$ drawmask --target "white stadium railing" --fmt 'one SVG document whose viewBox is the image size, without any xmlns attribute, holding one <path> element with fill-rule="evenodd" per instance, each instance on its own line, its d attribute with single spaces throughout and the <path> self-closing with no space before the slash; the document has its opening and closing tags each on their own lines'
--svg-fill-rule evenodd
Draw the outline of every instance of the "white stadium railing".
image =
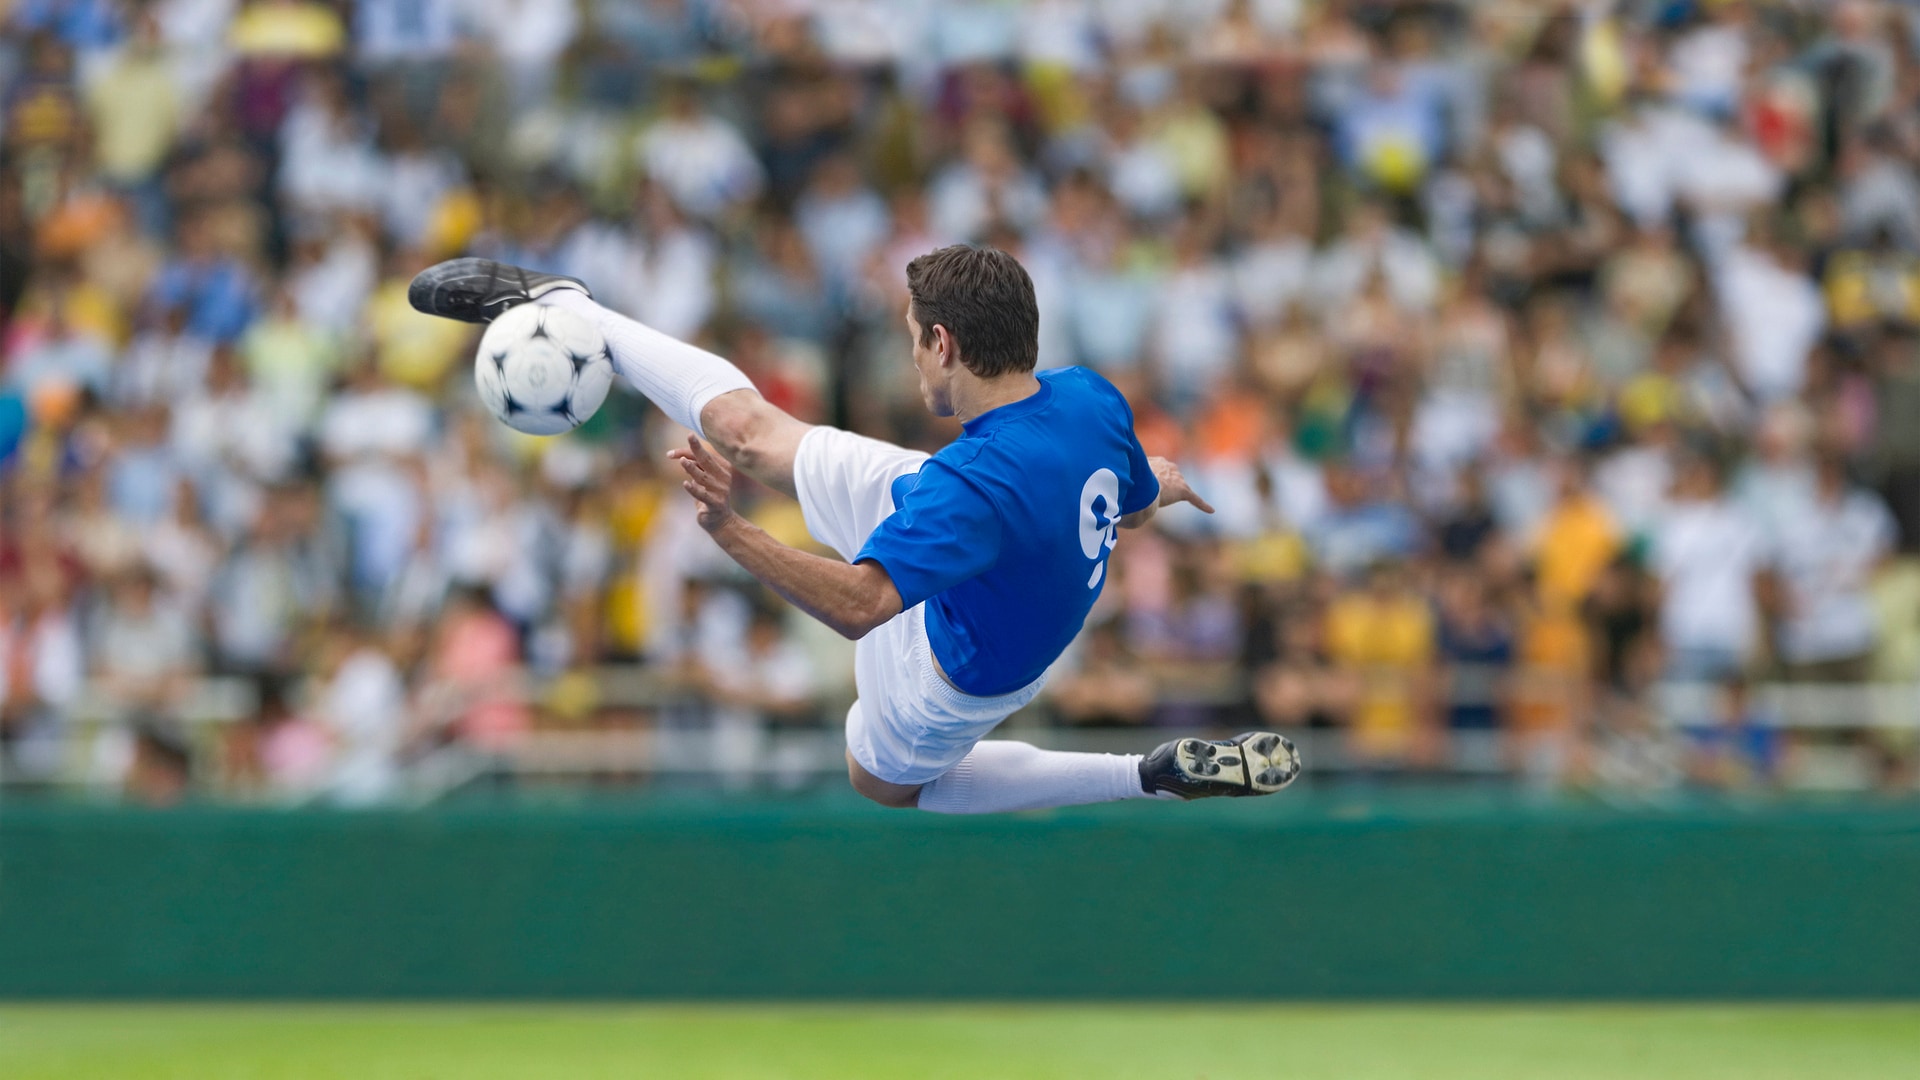
<svg viewBox="0 0 1920 1080">
<path fill-rule="evenodd" d="M 761 725 L 758 731 L 664 728 L 643 722 L 611 729 L 536 730 L 502 753 L 483 754 L 454 743 L 410 753 L 401 771 L 406 799 L 428 802 L 488 776 L 512 776 L 532 781 L 603 778 L 625 780 L 681 776 L 713 778 L 730 785 L 793 784 L 840 773 L 844 768 L 838 721 L 849 700 L 822 700 L 818 725 Z M 1760 683 L 1751 688 L 1761 721 L 1797 731 L 1912 731 L 1920 728 L 1920 684 L 1802 684 Z M 94 748 L 101 739 L 124 731 L 134 711 L 96 687 L 89 687 L 70 711 L 62 734 L 64 767 L 28 775 L 0 763 L 0 783 L 81 786 L 101 783 Z M 254 682 L 245 678 L 208 677 L 194 682 L 165 715 L 195 748 L 209 749 L 222 728 L 253 718 L 260 704 Z M 1173 728 L 1081 728 L 1054 722 L 1044 700 L 1010 719 L 1000 733 L 1052 749 L 1135 753 L 1174 733 Z M 633 716 L 700 702 L 659 668 L 611 664 L 594 671 L 599 707 Z M 1711 684 L 1667 683 L 1654 686 L 1647 700 L 1650 717 L 1668 729 L 1710 724 L 1721 689 Z M 1455 732 L 1444 771 L 1470 776 L 1511 771 L 1511 762 L 1492 748 L 1497 732 Z M 1238 678 L 1190 680 L 1163 688 L 1170 703 L 1217 708 L 1245 703 L 1245 688 Z M 1337 772 L 1353 766 L 1339 730 L 1292 731 L 1317 770 Z M 412 717 L 416 731 L 429 731 L 452 722 L 466 703 L 426 694 Z M 520 702 L 540 702 L 546 686 L 523 675 L 507 681 Z M 716 753 L 712 741 L 759 739 L 751 753 Z M 1536 701 L 1564 696 L 1568 691 L 1538 684 L 1517 691 Z M 194 754 L 196 772 L 211 774 L 216 754 Z M 1456 684 L 1489 685 L 1483 680 L 1456 680 Z M 1483 704 L 1468 697 L 1452 704 Z"/>
</svg>

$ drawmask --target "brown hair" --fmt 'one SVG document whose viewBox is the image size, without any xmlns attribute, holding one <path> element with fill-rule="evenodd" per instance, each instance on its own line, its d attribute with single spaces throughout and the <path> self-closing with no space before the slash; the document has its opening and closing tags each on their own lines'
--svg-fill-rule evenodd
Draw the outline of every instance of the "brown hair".
<svg viewBox="0 0 1920 1080">
<path fill-rule="evenodd" d="M 1031 279 L 1019 262 L 1009 254 L 993 248 L 953 245 L 919 256 L 908 263 L 907 278 L 913 313 L 921 328 L 921 345 L 931 347 L 935 325 L 944 325 L 957 344 L 960 359 L 971 372 L 983 378 L 1033 370 L 1037 360 L 1039 316 Z"/>
</svg>

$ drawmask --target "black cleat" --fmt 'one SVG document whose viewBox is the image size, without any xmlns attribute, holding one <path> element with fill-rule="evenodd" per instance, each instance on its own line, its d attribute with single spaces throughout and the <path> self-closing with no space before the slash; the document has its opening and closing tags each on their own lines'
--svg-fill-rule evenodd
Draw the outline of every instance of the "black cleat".
<svg viewBox="0 0 1920 1080">
<path fill-rule="evenodd" d="M 468 257 L 445 261 L 427 268 L 414 277 L 408 289 L 409 304 L 421 313 L 473 323 L 488 323 L 508 309 L 560 289 L 573 289 L 591 297 L 589 288 L 578 279 L 533 271 L 488 259 Z"/>
<path fill-rule="evenodd" d="M 1139 767 L 1142 786 L 1148 793 L 1171 793 L 1187 800 L 1217 796 L 1238 797 L 1272 794 L 1289 785 L 1301 771 L 1300 757 L 1291 742 L 1282 735 L 1268 732 L 1249 732 L 1221 742 L 1188 737 L 1165 743 L 1144 758 Z"/>
</svg>

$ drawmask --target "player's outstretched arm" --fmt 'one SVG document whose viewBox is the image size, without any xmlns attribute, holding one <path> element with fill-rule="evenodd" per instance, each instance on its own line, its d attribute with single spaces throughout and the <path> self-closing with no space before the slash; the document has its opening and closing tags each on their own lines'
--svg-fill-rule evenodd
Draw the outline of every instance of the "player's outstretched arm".
<svg viewBox="0 0 1920 1080">
<path fill-rule="evenodd" d="M 903 603 L 891 578 L 877 562 L 849 564 L 790 548 L 734 512 L 729 505 L 733 468 L 696 437 L 689 436 L 689 448 L 670 451 L 669 456 L 680 463 L 686 475 L 683 486 L 699 503 L 698 521 L 733 560 L 794 605 L 849 639 L 856 640 L 901 612 Z"/>
<path fill-rule="evenodd" d="M 1160 508 L 1182 502 L 1189 502 L 1207 514 L 1214 514 L 1214 508 L 1191 489 L 1175 463 L 1163 457 L 1151 457 L 1147 459 L 1160 485 L 1160 495 L 1155 503 L 1120 519 L 1118 523 L 1121 528 L 1134 529 L 1145 525 Z"/>
</svg>

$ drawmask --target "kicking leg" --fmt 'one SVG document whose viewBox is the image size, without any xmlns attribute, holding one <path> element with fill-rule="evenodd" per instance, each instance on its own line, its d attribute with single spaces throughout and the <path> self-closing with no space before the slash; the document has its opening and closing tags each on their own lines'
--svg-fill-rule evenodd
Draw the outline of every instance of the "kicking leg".
<svg viewBox="0 0 1920 1080">
<path fill-rule="evenodd" d="M 794 468 L 800 441 L 813 428 L 765 400 L 756 390 L 731 391 L 714 398 L 704 407 L 700 419 L 705 436 L 718 452 L 736 467 L 772 489 L 797 498 Z"/>
<path fill-rule="evenodd" d="M 579 290 L 558 288 L 542 296 L 539 302 L 569 310 L 593 321 L 607 341 L 617 371 L 633 387 L 663 410 L 671 419 L 701 436 L 735 467 L 778 491 L 794 495 L 793 464 L 799 441 L 810 427 L 765 400 L 740 369 L 725 359 L 603 307 Z"/>
<path fill-rule="evenodd" d="M 797 445 L 810 427 L 763 400 L 742 371 L 723 358 L 672 337 L 595 303 L 583 281 L 471 256 L 438 263 L 416 275 L 409 287 L 409 303 L 422 313 L 474 323 L 487 323 L 515 305 L 534 302 L 565 308 L 594 322 L 606 340 L 615 368 L 626 381 L 678 423 L 708 440 L 736 467 L 789 496 L 795 493 L 792 471 Z"/>
</svg>

